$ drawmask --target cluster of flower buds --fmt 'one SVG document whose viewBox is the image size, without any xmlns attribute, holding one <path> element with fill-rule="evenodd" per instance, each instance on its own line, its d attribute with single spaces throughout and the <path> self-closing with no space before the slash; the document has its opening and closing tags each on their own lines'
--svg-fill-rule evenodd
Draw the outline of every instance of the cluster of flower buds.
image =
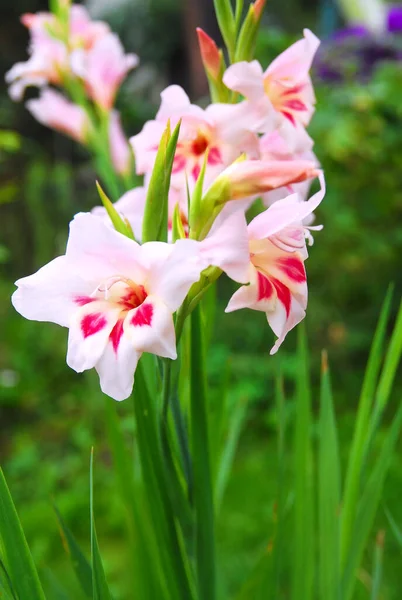
<svg viewBox="0 0 402 600">
<path fill-rule="evenodd" d="M 129 70 L 138 65 L 138 57 L 133 54 L 126 54 L 119 39 L 104 22 L 92 21 L 83 5 L 70 5 L 69 0 L 59 0 L 54 13 L 44 12 L 23 15 L 21 20 L 30 32 L 29 60 L 14 65 L 6 75 L 6 81 L 10 84 L 9 91 L 11 98 L 17 101 L 21 100 L 27 87 L 32 86 L 40 88 L 40 97 L 27 101 L 27 108 L 39 122 L 63 133 L 96 151 L 99 146 L 100 131 L 105 135 L 107 154 L 115 172 L 121 175 L 129 174 L 132 162 L 130 149 L 121 127 L 119 115 L 114 109 L 116 95 Z M 64 95 L 53 88 L 63 89 Z"/>
<path fill-rule="evenodd" d="M 222 52 L 203 30 L 197 30 L 201 53 L 214 103 L 204 109 L 191 103 L 183 88 L 172 84 L 161 93 L 161 105 L 154 120 L 147 122 L 140 133 L 130 139 L 138 175 L 144 175 L 144 186 L 130 189 L 113 205 L 101 189 L 103 205 L 89 214 L 77 214 L 70 226 L 70 234 L 65 255 L 57 258 L 34 274 L 18 281 L 13 306 L 28 319 L 51 321 L 69 328 L 67 363 L 78 372 L 96 367 L 103 391 L 118 400 L 126 398 L 132 390 L 134 372 L 142 352 L 149 352 L 161 357 L 176 359 L 176 336 L 180 333 L 183 321 L 200 299 L 205 289 L 223 273 L 242 285 L 230 300 L 225 311 L 247 308 L 263 312 L 277 339 L 270 353 L 275 353 L 288 332 L 304 318 L 307 304 L 306 241 L 311 243 L 312 214 L 325 195 L 324 176 L 312 151 L 313 142 L 305 130 L 314 111 L 315 96 L 308 72 L 320 41 L 307 29 L 303 38 L 279 55 L 265 71 L 251 54 L 264 1 L 252 3 L 235 42 L 226 18 L 218 12 L 217 16 L 232 64 L 227 68 Z M 8 75 L 14 86 L 32 83 L 29 63 L 43 65 L 34 82 L 59 84 L 77 78 L 85 84 L 85 91 L 101 111 L 111 111 L 117 88 L 128 69 L 136 63 L 136 57 L 125 56 L 116 37 L 101 23 L 91 23 L 81 8 L 73 6 L 68 12 L 68 60 L 62 40 L 56 37 L 54 15 L 25 16 L 33 37 L 31 61 L 15 66 Z M 64 129 L 55 123 L 51 105 L 57 93 L 46 89 L 41 100 L 32 102 L 30 110 L 49 125 Z M 81 106 L 71 106 L 70 134 L 80 140 L 87 126 Z M 245 213 L 252 203 L 261 197 L 263 210 L 249 224 Z M 308 200 L 310 182 L 318 178 L 320 190 Z M 33 102 L 48 102 L 44 116 Z M 57 45 L 50 61 L 46 45 Z"/>
</svg>

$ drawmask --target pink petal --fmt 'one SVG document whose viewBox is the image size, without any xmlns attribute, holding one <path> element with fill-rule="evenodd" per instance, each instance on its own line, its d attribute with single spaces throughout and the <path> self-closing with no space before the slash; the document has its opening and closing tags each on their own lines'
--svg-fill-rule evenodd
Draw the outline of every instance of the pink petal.
<svg viewBox="0 0 402 600">
<path fill-rule="evenodd" d="M 239 62 L 232 65 L 227 69 L 223 77 L 223 81 L 228 88 L 238 92 L 250 100 L 257 100 L 264 94 L 263 79 L 263 71 L 259 62 L 255 60 L 251 62 Z"/>
<path fill-rule="evenodd" d="M 172 313 L 170 310 L 158 297 L 149 295 L 143 304 L 129 312 L 124 322 L 124 329 L 125 335 L 129 336 L 134 348 L 138 352 L 148 352 L 163 357 L 173 359 L 177 359 L 175 332 Z"/>
<path fill-rule="evenodd" d="M 267 238 L 275 234 L 289 225 L 295 223 L 300 223 L 315 210 L 325 196 L 325 181 L 322 173 L 319 178 L 320 179 L 321 189 L 307 201 L 303 202 L 297 194 L 294 194 L 276 202 L 269 207 L 266 211 L 260 214 L 252 220 L 248 227 L 248 232 L 251 239 L 262 239 Z"/>
<path fill-rule="evenodd" d="M 109 341 L 109 337 L 118 319 L 120 312 L 120 307 L 114 307 L 105 301 L 96 301 L 85 305 L 77 310 L 72 316 L 70 324 L 68 343 L 67 364 L 73 369 L 78 372 L 82 372 L 95 366 L 103 353 Z"/>
<path fill-rule="evenodd" d="M 212 265 L 220 268 L 232 279 L 241 283 L 245 283 L 249 281 L 249 249 L 247 225 L 244 213 L 241 209 L 231 214 L 227 212 L 226 206 L 216 220 L 209 234 L 200 244 L 200 255 L 205 261 L 205 267 Z"/>
<path fill-rule="evenodd" d="M 142 260 L 148 262 L 149 268 L 149 274 L 147 280 L 147 288 L 148 292 L 160 298 L 169 308 L 172 313 L 176 311 L 182 303 L 192 284 L 198 281 L 204 265 L 199 255 L 200 250 L 199 243 L 193 240 L 183 239 L 169 245 L 157 242 L 150 242 L 141 246 Z"/>
<path fill-rule="evenodd" d="M 80 277 L 76 271 L 74 263 L 70 262 L 64 255 L 55 259 L 43 267 L 33 275 L 20 279 L 15 283 L 18 287 L 12 297 L 12 302 L 16 310 L 26 318 L 32 320 L 52 322 L 68 328 L 72 314 L 77 310 L 76 298 L 90 296 L 94 289 L 93 284 Z"/>
<path fill-rule="evenodd" d="M 120 401 L 129 397 L 132 391 L 134 380 L 134 373 L 136 369 L 140 354 L 134 350 L 131 340 L 126 335 L 122 335 L 119 341 L 117 351 L 113 344 L 113 340 L 109 341 L 95 367 L 99 375 L 101 388 L 103 392 L 115 400 Z"/>
</svg>

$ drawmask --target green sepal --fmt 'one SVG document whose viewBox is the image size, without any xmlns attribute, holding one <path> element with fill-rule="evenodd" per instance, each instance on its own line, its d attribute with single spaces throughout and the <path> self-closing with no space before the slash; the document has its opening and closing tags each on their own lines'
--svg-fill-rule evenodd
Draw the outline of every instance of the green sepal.
<svg viewBox="0 0 402 600">
<path fill-rule="evenodd" d="M 256 11 L 255 5 L 257 2 L 250 5 L 247 15 L 240 30 L 240 31 L 236 46 L 235 58 L 234 62 L 245 61 L 250 61 L 253 59 L 256 43 L 257 36 L 263 10 L 263 7 Z"/>
<path fill-rule="evenodd" d="M 183 239 L 186 238 L 186 234 L 181 217 L 179 204 L 178 202 L 175 206 L 172 219 L 172 241 L 174 242 L 179 239 Z"/>
<path fill-rule="evenodd" d="M 171 174 L 178 139 L 180 130 L 181 121 L 180 120 L 171 134 L 169 121 L 160 141 L 148 189 L 144 213 L 142 236 L 142 242 L 155 241 L 160 241 L 167 242 L 168 234 L 168 202 Z"/>
<path fill-rule="evenodd" d="M 190 230 L 197 229 L 197 226 L 202 218 L 203 191 L 203 187 L 205 178 L 206 167 L 208 163 L 208 155 L 209 153 L 207 149 L 204 155 L 204 161 L 193 191 L 191 197 L 189 217 L 189 222 Z"/>
<path fill-rule="evenodd" d="M 115 229 L 120 233 L 134 240 L 135 238 L 132 228 L 127 219 L 123 219 L 115 208 L 113 204 L 104 191 L 98 181 L 96 181 L 96 184 L 99 195 L 103 205 L 105 208 L 110 218 Z"/>
</svg>

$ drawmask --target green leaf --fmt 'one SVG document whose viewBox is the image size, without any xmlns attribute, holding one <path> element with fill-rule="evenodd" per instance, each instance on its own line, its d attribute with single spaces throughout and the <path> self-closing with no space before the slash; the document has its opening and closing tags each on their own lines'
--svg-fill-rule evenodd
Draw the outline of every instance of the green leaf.
<svg viewBox="0 0 402 600">
<path fill-rule="evenodd" d="M 198 593 L 199 600 L 214 600 L 216 596 L 215 567 L 214 512 L 212 492 L 207 415 L 207 396 L 204 345 L 201 317 L 201 308 L 199 305 L 191 314 L 191 358 L 190 375 L 191 401 L 190 405 L 191 423 L 191 433 L 193 460 L 194 490 L 194 502 L 196 517 L 196 558 Z"/>
<path fill-rule="evenodd" d="M 105 397 L 107 426 L 112 454 L 117 485 L 126 514 L 128 540 L 133 566 L 131 576 L 132 594 L 141 599 L 165 598 L 166 596 L 163 592 L 164 582 L 160 560 L 160 554 L 152 526 L 151 520 L 143 499 L 144 491 L 141 482 L 135 480 L 134 467 L 131 454 L 128 450 L 122 431 L 121 422 L 118 417 L 117 410 L 118 404 L 112 401 L 109 397 Z"/>
<path fill-rule="evenodd" d="M 214 0 L 215 11 L 218 23 L 221 33 L 229 54 L 230 60 L 233 61 L 234 57 L 236 41 L 236 24 L 230 0 Z"/>
<path fill-rule="evenodd" d="M 142 239 L 143 243 L 150 241 L 167 241 L 168 231 L 168 201 L 171 173 L 179 135 L 181 122 L 179 121 L 171 135 L 169 121 L 161 138 L 149 184 L 144 212 Z"/>
<path fill-rule="evenodd" d="M 115 229 L 120 233 L 134 240 L 135 239 L 134 234 L 130 225 L 128 221 L 123 219 L 117 211 L 112 203 L 103 190 L 101 186 L 97 180 L 96 183 L 97 189 L 101 200 L 110 218 Z"/>
<path fill-rule="evenodd" d="M 402 423 L 402 405 L 400 405 L 398 410 L 389 429 L 378 458 L 363 489 L 352 533 L 350 546 L 348 551 L 343 580 L 343 591 L 342 600 L 352 600 L 356 581 L 356 572 L 361 562 L 364 550 L 368 540 L 381 499 L 384 483 L 400 432 Z"/>
<path fill-rule="evenodd" d="M 298 369 L 296 383 L 296 413 L 294 449 L 295 515 L 293 549 L 293 577 L 292 600 L 310 600 L 312 596 L 314 553 L 313 504 L 312 483 L 312 453 L 310 436 L 311 432 L 311 397 L 310 382 L 308 370 L 308 355 L 306 337 L 304 327 L 299 327 L 298 336 Z"/>
<path fill-rule="evenodd" d="M 170 600 L 188 600 L 193 598 L 192 585 L 189 576 L 189 568 L 180 542 L 176 525 L 175 515 L 168 492 L 166 474 L 163 465 L 161 443 L 156 412 L 156 398 L 150 397 L 142 361 L 140 361 L 136 371 L 133 400 L 137 426 L 137 439 L 141 462 L 142 474 L 146 492 L 146 497 L 153 523 L 153 527 L 157 538 L 161 562 L 165 579 L 165 591 Z"/>
<path fill-rule="evenodd" d="M 384 549 L 385 533 L 384 531 L 380 531 L 377 536 L 374 554 L 374 564 L 372 580 L 372 586 L 370 600 L 380 600 L 381 596 L 381 590 L 383 575 L 383 561 Z"/>
<path fill-rule="evenodd" d="M 92 571 L 91 566 L 74 537 L 72 533 L 65 523 L 55 504 L 53 507 L 55 511 L 63 541 L 64 546 L 70 557 L 75 574 L 85 595 L 89 598 L 92 598 Z"/>
<path fill-rule="evenodd" d="M 320 597 L 326 600 L 341 600 L 340 591 L 340 475 L 340 462 L 338 448 L 337 430 L 333 406 L 332 393 L 326 353 L 322 355 L 321 403 L 319 429 L 319 486 L 318 490 L 319 500 L 319 569 Z"/>
<path fill-rule="evenodd" d="M 186 234 L 184 228 L 181 216 L 181 213 L 179 203 L 177 203 L 174 208 L 172 220 L 172 241 L 174 242 L 179 239 L 183 239 L 186 238 Z"/>
<path fill-rule="evenodd" d="M 194 228 L 195 230 L 200 224 L 200 222 L 203 218 L 203 210 L 202 212 L 203 205 L 202 200 L 203 192 L 203 188 L 205 176 L 206 167 L 208 163 L 208 149 L 204 156 L 204 161 L 198 178 L 194 188 L 193 193 L 191 197 L 189 218 L 189 222 L 190 230 Z"/>
<path fill-rule="evenodd" d="M 10 578 L 4 565 L 0 558 L 0 598 L 3 600 L 18 600 L 15 594 Z"/>
<path fill-rule="evenodd" d="M 392 295 L 392 290 L 390 287 L 385 298 L 372 344 L 366 369 L 360 398 L 353 439 L 347 469 L 342 506 L 341 541 L 341 566 L 344 566 L 351 539 L 355 518 L 360 485 L 362 467 L 375 389 L 380 370 L 384 343 L 391 305 Z"/>
<path fill-rule="evenodd" d="M 90 520 L 91 542 L 92 581 L 93 596 L 93 600 L 112 600 L 106 579 L 100 554 L 97 538 L 94 519 L 93 490 L 93 450 L 92 448 L 90 462 Z"/>
<path fill-rule="evenodd" d="M 20 600 L 45 600 L 44 592 L 39 579 L 38 574 L 25 538 L 24 533 L 4 477 L 3 471 L 0 468 L 0 555 L 13 587 Z"/>
</svg>

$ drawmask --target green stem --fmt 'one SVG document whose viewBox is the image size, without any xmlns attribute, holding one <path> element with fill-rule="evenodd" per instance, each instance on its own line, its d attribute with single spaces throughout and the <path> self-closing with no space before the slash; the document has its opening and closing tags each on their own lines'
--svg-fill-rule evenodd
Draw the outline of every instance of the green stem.
<svg viewBox="0 0 402 600">
<path fill-rule="evenodd" d="M 194 482 L 194 501 L 196 516 L 196 559 L 198 590 L 199 600 L 216 600 L 215 563 L 214 510 L 210 463 L 207 411 L 207 396 L 205 358 L 203 344 L 203 334 L 201 318 L 201 309 L 199 305 L 191 314 L 191 365 L 190 369 L 191 395 L 190 408 Z"/>
</svg>

